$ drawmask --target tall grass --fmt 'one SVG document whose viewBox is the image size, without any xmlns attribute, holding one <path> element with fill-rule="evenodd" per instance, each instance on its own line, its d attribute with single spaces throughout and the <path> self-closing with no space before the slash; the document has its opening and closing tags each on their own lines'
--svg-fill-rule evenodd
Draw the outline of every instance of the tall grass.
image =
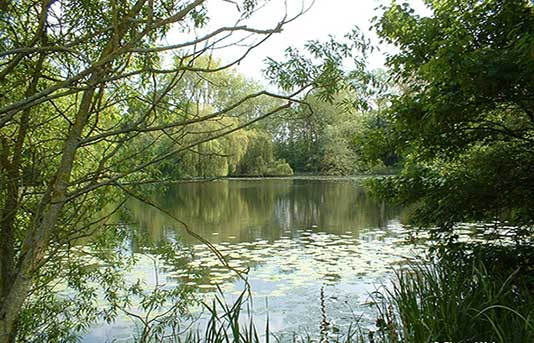
<svg viewBox="0 0 534 343">
<path fill-rule="evenodd" d="M 204 329 L 190 327 L 180 334 L 171 333 L 167 335 L 155 335 L 142 339 L 137 338 L 136 342 L 146 343 L 151 342 L 186 343 L 278 343 L 286 342 L 297 343 L 326 343 L 330 342 L 345 343 L 366 343 L 360 332 L 351 325 L 346 332 L 331 337 L 326 319 L 327 315 L 323 291 L 321 293 L 322 319 L 318 331 L 321 335 L 317 336 L 307 332 L 301 333 L 294 332 L 287 337 L 282 336 L 270 331 L 269 318 L 267 313 L 264 330 L 258 330 L 253 318 L 249 291 L 245 290 L 231 303 L 226 302 L 223 292 L 219 290 L 212 302 L 203 304 L 209 316 L 204 324 Z"/>
<path fill-rule="evenodd" d="M 382 342 L 479 342 L 530 343 L 534 342 L 534 297 L 528 285 L 523 282 L 525 276 L 521 267 L 504 274 L 497 260 L 491 264 L 475 258 L 466 263 L 462 264 L 444 259 L 430 265 L 420 264 L 413 264 L 405 270 L 397 272 L 394 285 L 376 294 L 379 317 L 377 323 L 381 324 L 377 334 Z"/>
</svg>

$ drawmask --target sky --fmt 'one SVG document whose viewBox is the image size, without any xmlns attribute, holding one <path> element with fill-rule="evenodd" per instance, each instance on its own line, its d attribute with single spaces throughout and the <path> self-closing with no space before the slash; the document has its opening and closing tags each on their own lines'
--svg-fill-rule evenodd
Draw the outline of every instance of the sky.
<svg viewBox="0 0 534 343">
<path fill-rule="evenodd" d="M 279 59 L 283 57 L 284 50 L 289 46 L 301 48 L 307 40 L 326 40 L 330 34 L 340 38 L 357 26 L 370 38 L 373 44 L 377 46 L 378 42 L 375 34 L 369 30 L 371 18 L 381 13 L 378 7 L 383 4 L 389 4 L 391 0 L 270 0 L 268 4 L 259 10 L 245 23 L 249 26 L 265 29 L 274 27 L 284 14 L 286 6 L 290 16 L 299 12 L 302 7 L 311 6 L 308 11 L 294 21 L 286 25 L 282 32 L 274 35 L 261 45 L 253 50 L 237 67 L 238 71 L 250 78 L 260 80 L 262 76 L 262 70 L 265 65 L 264 60 L 268 57 Z M 235 3 L 230 0 L 212 0 L 208 6 L 209 25 L 204 29 L 209 30 L 225 25 L 231 25 L 238 14 Z M 392 51 L 392 47 L 380 46 L 378 51 L 374 52 L 369 59 L 369 67 L 373 69 L 383 67 L 385 60 L 385 52 Z M 242 52 L 243 48 L 233 47 L 218 50 L 215 55 L 220 57 L 223 61 L 230 61 Z M 429 13 L 421 0 L 403 0 L 407 2 L 420 14 L 424 15 Z"/>
</svg>

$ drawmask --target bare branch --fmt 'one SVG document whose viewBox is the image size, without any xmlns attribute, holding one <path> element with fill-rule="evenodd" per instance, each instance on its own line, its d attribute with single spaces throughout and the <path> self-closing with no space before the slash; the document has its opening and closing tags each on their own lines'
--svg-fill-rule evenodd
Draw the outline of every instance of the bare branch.
<svg viewBox="0 0 534 343">
<path fill-rule="evenodd" d="M 162 46 L 142 49 L 140 48 L 131 49 L 130 52 L 142 53 L 161 52 L 170 50 L 174 50 L 198 44 L 208 40 L 224 32 L 230 32 L 243 31 L 252 33 L 256 34 L 269 35 L 274 33 L 278 33 L 282 31 L 282 27 L 286 22 L 279 22 L 275 28 L 271 29 L 264 29 L 264 30 L 252 28 L 247 26 L 223 27 L 216 30 L 202 37 L 188 42 L 172 45 Z"/>
<path fill-rule="evenodd" d="M 267 96 L 284 100 L 298 101 L 292 95 L 286 96 L 265 91 L 261 91 L 256 93 L 248 95 L 237 102 L 224 109 L 205 116 L 187 120 L 179 120 L 181 121 L 150 127 L 131 127 L 107 132 L 94 136 L 83 139 L 80 143 L 82 146 L 90 144 L 108 137 L 131 132 L 149 132 L 163 130 L 180 126 L 184 126 L 204 121 L 218 117 L 233 110 L 234 109 L 242 105 L 249 100 L 262 96 Z M 297 95 L 300 91 L 296 93 Z"/>
</svg>

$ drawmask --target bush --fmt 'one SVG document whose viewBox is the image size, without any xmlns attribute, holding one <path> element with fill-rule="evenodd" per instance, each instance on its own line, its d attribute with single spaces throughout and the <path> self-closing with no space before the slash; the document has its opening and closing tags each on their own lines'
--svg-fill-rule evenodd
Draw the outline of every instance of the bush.
<svg viewBox="0 0 534 343">
<path fill-rule="evenodd" d="M 278 161 L 274 166 L 266 169 L 265 176 L 289 176 L 293 175 L 293 171 L 291 167 L 287 162 L 283 161 Z"/>
</svg>

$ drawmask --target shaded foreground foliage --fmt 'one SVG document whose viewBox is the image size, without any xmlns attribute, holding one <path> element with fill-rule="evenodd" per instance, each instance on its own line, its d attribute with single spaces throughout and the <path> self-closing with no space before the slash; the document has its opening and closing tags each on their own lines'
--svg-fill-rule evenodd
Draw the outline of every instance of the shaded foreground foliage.
<svg viewBox="0 0 534 343">
<path fill-rule="evenodd" d="M 443 229 L 451 229 L 454 224 L 463 221 L 482 221 L 505 220 L 519 228 L 515 232 L 522 235 L 531 235 L 534 222 L 534 96 L 534 7 L 531 1 L 521 0 L 490 1 L 433 1 L 428 3 L 433 12 L 430 17 L 421 17 L 406 5 L 395 4 L 385 8 L 384 15 L 376 22 L 375 26 L 381 38 L 399 48 L 400 52 L 387 58 L 393 77 L 402 87 L 402 94 L 391 98 L 388 116 L 393 129 L 384 132 L 394 144 L 394 148 L 405 158 L 406 163 L 401 175 L 375 183 L 378 193 L 395 201 L 415 205 L 416 209 L 413 217 L 421 226 L 435 225 Z"/>
<path fill-rule="evenodd" d="M 452 253 L 449 245 L 443 257 L 438 261 L 430 265 L 416 264 L 397 272 L 396 281 L 393 287 L 386 290 L 377 298 L 381 300 L 379 322 L 383 329 L 379 331 L 385 342 L 429 342 L 442 341 L 465 342 L 531 342 L 534 338 L 534 323 L 532 279 L 534 272 L 531 267 L 533 255 L 529 247 L 517 248 L 516 253 L 526 259 L 518 263 L 510 264 L 510 250 L 495 246 L 477 247 L 467 257 L 464 252 L 469 246 L 456 246 L 459 250 Z"/>
<path fill-rule="evenodd" d="M 442 1 L 426 1 L 432 13 L 428 16 L 420 16 L 407 4 L 393 4 L 383 7 L 385 13 L 375 21 L 375 29 L 383 40 L 396 46 L 400 51 L 387 57 L 393 79 L 400 86 L 401 94 L 390 97 L 390 105 L 385 114 L 389 125 L 381 129 L 389 148 L 397 152 L 404 160 L 403 171 L 397 176 L 373 180 L 369 183 L 376 195 L 411 208 L 410 220 L 423 231 L 429 231 L 441 247 L 436 264 L 428 266 L 417 266 L 406 272 L 400 272 L 395 287 L 386 292 L 386 301 L 394 310 L 390 316 L 387 307 L 382 311 L 384 327 L 391 328 L 387 340 L 420 342 L 443 341 L 468 341 L 531 342 L 533 338 L 534 283 L 532 249 L 534 245 L 534 97 L 534 4 L 527 0 L 481 1 Z M 486 241 L 473 242 L 469 245 L 459 244 L 455 228 L 465 222 L 491 222 L 495 232 L 486 236 Z M 365 142 L 371 157 L 379 154 L 375 140 Z M 505 235 L 506 245 L 500 242 L 501 235 Z"/>
</svg>

